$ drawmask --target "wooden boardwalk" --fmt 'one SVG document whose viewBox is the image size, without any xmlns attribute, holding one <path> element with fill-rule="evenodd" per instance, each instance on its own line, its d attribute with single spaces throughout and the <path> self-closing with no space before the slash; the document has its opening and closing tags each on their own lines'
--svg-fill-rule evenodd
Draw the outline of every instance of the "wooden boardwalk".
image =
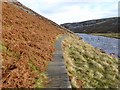
<svg viewBox="0 0 120 90">
<path fill-rule="evenodd" d="M 67 72 L 67 71 L 63 57 L 62 48 L 61 43 L 66 36 L 64 34 L 62 37 L 57 40 L 55 45 L 56 51 L 53 58 L 53 61 L 50 62 L 48 66 L 47 73 L 48 73 L 48 77 L 51 79 L 49 84 L 48 88 L 71 88 L 71 86 Z"/>
</svg>

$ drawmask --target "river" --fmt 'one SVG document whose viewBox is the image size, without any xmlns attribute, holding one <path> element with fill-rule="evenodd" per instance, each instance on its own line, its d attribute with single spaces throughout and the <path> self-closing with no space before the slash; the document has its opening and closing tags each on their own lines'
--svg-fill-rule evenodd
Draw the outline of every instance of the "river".
<svg viewBox="0 0 120 90">
<path fill-rule="evenodd" d="M 118 43 L 119 42 L 120 44 L 120 39 L 112 38 L 101 36 L 96 36 L 89 34 L 83 34 L 77 33 L 82 39 L 96 48 L 101 49 L 106 52 L 106 53 L 111 54 L 117 57 L 120 57 L 119 47 L 117 46 L 119 46 Z"/>
</svg>

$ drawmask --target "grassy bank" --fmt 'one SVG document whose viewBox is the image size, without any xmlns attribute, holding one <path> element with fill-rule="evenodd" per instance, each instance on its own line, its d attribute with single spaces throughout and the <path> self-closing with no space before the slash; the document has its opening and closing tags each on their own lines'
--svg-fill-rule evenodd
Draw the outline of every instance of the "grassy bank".
<svg viewBox="0 0 120 90">
<path fill-rule="evenodd" d="M 120 33 L 92 33 L 92 35 L 103 36 L 107 37 L 120 39 Z"/>
<path fill-rule="evenodd" d="M 64 41 L 63 44 L 64 58 L 67 66 L 68 72 L 68 74 L 70 78 L 73 88 L 81 88 L 79 87 L 88 88 L 92 87 L 99 88 L 117 87 L 118 87 L 119 84 L 118 84 L 120 77 L 119 75 L 118 77 L 118 59 L 116 58 L 114 58 L 109 55 L 105 53 L 103 53 L 93 47 L 77 37 L 73 35 L 69 35 Z"/>
</svg>

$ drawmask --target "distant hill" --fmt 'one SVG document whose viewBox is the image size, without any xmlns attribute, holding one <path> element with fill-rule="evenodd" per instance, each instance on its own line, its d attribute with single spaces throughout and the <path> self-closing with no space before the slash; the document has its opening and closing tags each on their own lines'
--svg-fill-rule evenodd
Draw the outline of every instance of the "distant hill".
<svg viewBox="0 0 120 90">
<path fill-rule="evenodd" d="M 110 18 L 106 18 L 102 19 L 92 20 L 81 22 L 67 23 L 62 24 L 60 25 L 66 28 L 69 29 L 74 32 L 77 33 L 117 33 L 118 31 L 118 17 L 114 17 Z"/>
</svg>

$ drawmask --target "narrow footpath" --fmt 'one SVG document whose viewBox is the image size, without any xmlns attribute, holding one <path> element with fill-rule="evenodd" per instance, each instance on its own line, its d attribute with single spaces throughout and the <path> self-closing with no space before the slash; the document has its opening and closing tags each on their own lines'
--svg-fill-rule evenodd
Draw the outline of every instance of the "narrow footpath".
<svg viewBox="0 0 120 90">
<path fill-rule="evenodd" d="M 53 59 L 54 60 L 50 62 L 48 66 L 47 73 L 48 73 L 48 77 L 51 79 L 49 84 L 48 88 L 71 88 L 71 86 L 67 72 L 67 71 L 64 60 L 63 55 L 62 48 L 62 44 L 61 46 L 62 42 L 66 36 L 64 34 L 62 37 L 58 38 L 58 39 L 55 44 L 56 51 L 55 52 Z"/>
</svg>

